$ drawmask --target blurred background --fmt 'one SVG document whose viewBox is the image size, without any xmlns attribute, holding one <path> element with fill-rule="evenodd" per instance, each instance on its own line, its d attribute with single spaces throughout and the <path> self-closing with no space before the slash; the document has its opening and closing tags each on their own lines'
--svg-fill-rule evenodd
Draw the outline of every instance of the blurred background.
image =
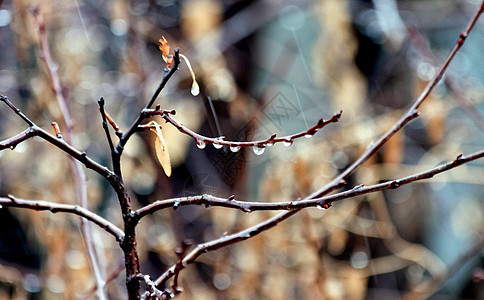
<svg viewBox="0 0 484 300">
<path fill-rule="evenodd" d="M 74 123 L 74 146 L 111 168 L 109 149 L 102 127 L 97 100 L 104 96 L 107 111 L 125 131 L 148 101 L 161 80 L 165 65 L 157 44 L 162 35 L 190 59 L 201 88 L 200 96 L 190 95 L 192 80 L 184 62 L 155 102 L 165 109 L 177 109 L 176 119 L 189 128 L 204 135 L 241 141 L 288 135 L 303 131 L 343 109 L 341 121 L 325 128 L 309 139 L 298 139 L 289 148 L 279 143 L 256 156 L 250 148 L 234 153 L 225 147 L 198 149 L 194 140 L 166 124 L 162 129 L 171 157 L 173 175 L 167 178 L 156 158 L 153 133 L 135 134 L 126 147 L 122 162 L 124 178 L 135 208 L 163 199 L 204 193 L 253 201 L 290 201 L 305 196 L 330 182 L 406 112 L 454 45 L 460 33 L 481 2 L 477 0 L 420 0 L 220 1 L 212 0 L 186 1 L 0 0 L 0 91 L 37 124 L 52 132 L 50 123 L 55 121 L 65 128 L 45 64 L 40 57 L 38 28 L 30 10 L 37 5 L 44 19 L 48 40 Z M 436 299 L 484 299 L 483 278 L 484 175 L 481 161 L 476 161 L 421 183 L 336 203 L 330 210 L 307 209 L 269 231 L 244 242 L 204 255 L 181 273 L 182 299 L 397 299 L 414 290 Z M 464 154 L 480 150 L 484 147 L 484 59 L 484 20 L 480 21 L 450 66 L 449 71 L 420 110 L 422 115 L 389 141 L 386 146 L 349 178 L 347 187 L 372 184 L 424 171 Z M 95 298 L 93 277 L 77 217 L 4 208 L 0 210 L 0 299 L 34 299 Z M 277 212 L 255 212 L 248 214 L 223 208 L 183 207 L 176 210 L 166 209 L 143 219 L 137 230 L 142 271 L 155 279 L 178 260 L 173 250 L 187 239 L 199 244 L 243 229 L 274 216 Z M 11 194 L 19 198 L 77 204 L 76 193 L 67 155 L 37 138 L 0 152 L 0 196 Z M 111 299 L 126 299 L 122 252 L 112 237 L 95 226 L 93 231 L 104 278 L 119 274 L 106 286 Z M 89 208 L 122 227 L 119 204 L 107 181 L 87 169 Z M 25 129 L 25 123 L 5 106 L 0 108 L 0 140 L 6 139 Z"/>
</svg>

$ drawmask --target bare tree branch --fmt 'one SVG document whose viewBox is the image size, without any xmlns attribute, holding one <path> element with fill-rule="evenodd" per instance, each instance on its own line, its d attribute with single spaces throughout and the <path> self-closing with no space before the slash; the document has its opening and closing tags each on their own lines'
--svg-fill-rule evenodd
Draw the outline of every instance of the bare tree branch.
<svg viewBox="0 0 484 300">
<path fill-rule="evenodd" d="M 95 213 L 77 205 L 73 205 L 63 204 L 45 201 L 26 200 L 13 197 L 10 195 L 7 197 L 0 197 L 0 205 L 4 207 L 11 207 L 24 208 L 39 211 L 49 211 L 53 213 L 63 212 L 77 215 L 97 225 L 115 237 L 117 242 L 121 242 L 124 238 L 124 232 L 119 228 L 110 222 Z"/>
<path fill-rule="evenodd" d="M 459 155 L 455 160 L 426 171 L 411 175 L 403 178 L 387 181 L 379 184 L 368 186 L 360 185 L 356 186 L 352 189 L 329 196 L 302 200 L 279 202 L 256 202 L 238 201 L 231 197 L 227 198 L 221 198 L 205 194 L 203 195 L 177 198 L 156 201 L 135 211 L 134 216 L 140 219 L 159 210 L 170 208 L 176 209 L 183 206 L 194 205 L 203 205 L 206 207 L 214 206 L 237 209 L 247 213 L 255 211 L 268 210 L 292 210 L 310 207 L 328 208 L 334 202 L 379 191 L 398 188 L 406 184 L 431 178 L 436 175 L 457 167 L 474 160 L 484 157 L 484 150 L 465 156 Z"/>
<path fill-rule="evenodd" d="M 250 146 L 263 148 L 268 147 L 280 142 L 290 145 L 293 143 L 293 140 L 301 137 L 311 137 L 320 129 L 331 123 L 337 123 L 342 115 L 342 111 L 335 114 L 328 120 L 320 119 L 317 124 L 305 131 L 295 134 L 279 138 L 274 134 L 270 137 L 264 140 L 243 142 L 231 141 L 227 141 L 222 137 L 212 138 L 201 135 L 187 128 L 180 122 L 170 116 L 176 114 L 175 110 L 170 110 L 148 109 L 143 112 L 148 116 L 155 115 L 160 115 L 166 122 L 171 124 L 181 132 L 193 138 L 201 149 L 207 143 L 229 146 L 232 151 L 236 152 L 242 147 Z M 139 128 L 144 129 L 151 128 L 151 125 L 140 125 Z"/>
</svg>

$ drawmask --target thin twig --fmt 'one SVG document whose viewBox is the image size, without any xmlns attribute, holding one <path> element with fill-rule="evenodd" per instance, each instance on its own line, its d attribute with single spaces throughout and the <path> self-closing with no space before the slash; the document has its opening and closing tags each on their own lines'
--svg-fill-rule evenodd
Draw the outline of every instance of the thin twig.
<svg viewBox="0 0 484 300">
<path fill-rule="evenodd" d="M 10 108 L 23 120 L 30 126 L 32 126 L 35 124 L 27 117 L 16 107 L 12 104 L 6 96 L 2 95 L 0 95 L 0 101 L 2 101 Z"/>
<path fill-rule="evenodd" d="M 201 142 L 228 146 L 231 147 L 240 147 L 255 146 L 263 148 L 271 146 L 277 143 L 285 143 L 292 144 L 295 139 L 306 136 L 307 137 L 311 137 L 320 129 L 331 123 L 335 123 L 338 122 L 343 112 L 341 111 L 335 114 L 330 118 L 326 120 L 320 119 L 317 124 L 305 131 L 295 134 L 278 138 L 275 134 L 268 138 L 263 140 L 243 142 L 229 141 L 224 140 L 223 137 L 212 138 L 201 135 L 187 128 L 183 124 L 171 117 L 176 113 L 174 110 L 164 110 L 148 109 L 143 111 L 147 116 L 160 115 L 168 123 L 169 123 L 175 127 L 181 132 L 191 137 L 200 145 Z M 141 125 L 137 128 L 142 129 L 151 128 L 151 125 Z"/>
<path fill-rule="evenodd" d="M 60 79 L 57 72 L 58 66 L 54 62 L 52 58 L 48 41 L 46 34 L 45 24 L 43 18 L 38 6 L 35 6 L 32 10 L 37 26 L 39 35 L 40 47 L 41 52 L 40 57 L 46 64 L 51 83 L 52 83 L 52 89 L 58 101 L 67 129 L 69 137 L 67 141 L 71 144 L 72 122 L 69 111 L 67 106 L 67 102 L 64 96 Z"/>
<path fill-rule="evenodd" d="M 49 133 L 31 121 L 20 112 L 16 106 L 14 106 L 6 96 L 0 95 L 0 99 L 7 104 L 7 106 L 17 113 L 21 118 L 28 121 L 31 126 L 15 136 L 0 142 L 0 150 L 8 148 L 15 148 L 18 144 L 36 136 L 42 138 L 48 142 L 66 153 L 83 164 L 89 169 L 91 169 L 108 180 L 116 191 L 119 192 L 121 183 L 112 171 L 95 161 L 84 152 L 77 149 L 66 142 L 62 139 L 59 139 L 55 136 Z"/>
<path fill-rule="evenodd" d="M 106 118 L 106 113 L 104 107 L 105 101 L 103 97 L 101 97 L 98 101 L 98 102 L 100 113 L 102 117 L 102 122 L 103 128 L 105 132 L 111 152 L 112 153 L 114 153 L 114 145 L 110 134 L 109 129 Z"/>
</svg>

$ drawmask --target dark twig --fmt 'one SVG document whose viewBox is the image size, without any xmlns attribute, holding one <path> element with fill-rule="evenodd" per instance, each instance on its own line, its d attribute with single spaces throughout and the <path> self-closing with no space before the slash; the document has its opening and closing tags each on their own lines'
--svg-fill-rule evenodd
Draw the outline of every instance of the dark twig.
<svg viewBox="0 0 484 300">
<path fill-rule="evenodd" d="M 282 202 L 253 202 L 241 201 L 233 199 L 217 197 L 205 194 L 203 195 L 177 198 L 156 201 L 135 211 L 134 216 L 139 219 L 163 209 L 168 208 L 176 209 L 183 206 L 193 205 L 221 207 L 237 209 L 247 213 L 264 210 L 292 210 L 310 207 L 328 208 L 332 203 L 337 201 L 379 191 L 391 189 L 395 189 L 406 184 L 431 178 L 436 175 L 462 165 L 471 161 L 484 157 L 484 150 L 465 156 L 459 155 L 454 161 L 446 163 L 426 171 L 415 174 L 402 178 L 388 181 L 378 184 L 369 186 L 359 185 L 347 191 L 328 196 L 303 200 L 299 200 Z"/>
<path fill-rule="evenodd" d="M 105 101 L 103 97 L 101 97 L 98 101 L 99 108 L 102 119 L 102 123 L 110 149 L 112 154 L 114 153 L 114 145 L 110 134 L 109 129 L 107 122 L 106 113 L 104 107 Z"/>
<path fill-rule="evenodd" d="M 171 124 L 181 132 L 191 137 L 196 141 L 198 145 L 209 143 L 217 145 L 223 145 L 238 149 L 241 147 L 253 146 L 262 148 L 269 147 L 280 142 L 285 143 L 288 145 L 292 144 L 294 139 L 302 137 L 311 137 L 320 129 L 331 123 L 337 123 L 342 115 L 342 111 L 335 114 L 328 120 L 320 119 L 317 124 L 305 131 L 295 134 L 283 137 L 277 138 L 275 134 L 264 140 L 245 142 L 227 141 L 222 138 L 224 137 L 212 138 L 201 135 L 187 128 L 180 122 L 170 116 L 176 114 L 175 110 L 159 110 L 147 109 L 143 111 L 147 116 L 158 115 L 165 119 L 166 122 Z M 137 128 L 142 129 L 151 128 L 151 125 L 141 125 Z"/>
<path fill-rule="evenodd" d="M 16 135 L 8 139 L 1 141 L 0 142 L 0 151 L 5 149 L 8 148 L 12 150 L 19 144 L 24 141 L 34 136 L 35 134 L 31 127 L 30 127 Z"/>
<path fill-rule="evenodd" d="M 124 238 L 124 232 L 119 228 L 110 222 L 95 213 L 88 210 L 77 205 L 73 205 L 54 203 L 55 202 L 41 201 L 27 200 L 16 198 L 8 194 L 8 197 L 0 197 L 0 205 L 4 207 L 11 207 L 24 208 L 39 211 L 49 211 L 53 213 L 63 212 L 77 215 L 94 223 L 115 237 L 118 242 L 122 241 Z"/>
<path fill-rule="evenodd" d="M 119 143 L 116 147 L 116 150 L 121 154 L 124 146 L 127 142 L 132 134 L 133 134 L 137 131 L 139 126 L 147 116 L 145 112 L 148 109 L 150 109 L 168 81 L 172 76 L 178 68 L 180 63 L 179 51 L 178 47 L 174 50 L 175 54 L 173 57 L 173 64 L 171 68 L 165 68 L 163 78 L 155 92 L 149 102 L 141 112 L 138 117 L 133 123 L 125 134 L 121 138 Z"/>
<path fill-rule="evenodd" d="M 10 102 L 6 96 L 2 95 L 0 95 L 0 101 L 2 101 L 8 106 L 23 120 L 30 126 L 33 126 L 33 122 L 28 118 L 16 107 Z"/>
</svg>

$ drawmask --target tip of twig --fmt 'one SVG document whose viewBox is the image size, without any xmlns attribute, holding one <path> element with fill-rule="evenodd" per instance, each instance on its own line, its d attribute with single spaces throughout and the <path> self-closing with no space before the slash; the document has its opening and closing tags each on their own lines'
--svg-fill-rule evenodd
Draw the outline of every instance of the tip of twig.
<svg viewBox="0 0 484 300">
<path fill-rule="evenodd" d="M 105 101 L 103 97 L 100 97 L 99 101 L 98 99 L 98 104 L 100 105 L 104 105 Z"/>
</svg>

